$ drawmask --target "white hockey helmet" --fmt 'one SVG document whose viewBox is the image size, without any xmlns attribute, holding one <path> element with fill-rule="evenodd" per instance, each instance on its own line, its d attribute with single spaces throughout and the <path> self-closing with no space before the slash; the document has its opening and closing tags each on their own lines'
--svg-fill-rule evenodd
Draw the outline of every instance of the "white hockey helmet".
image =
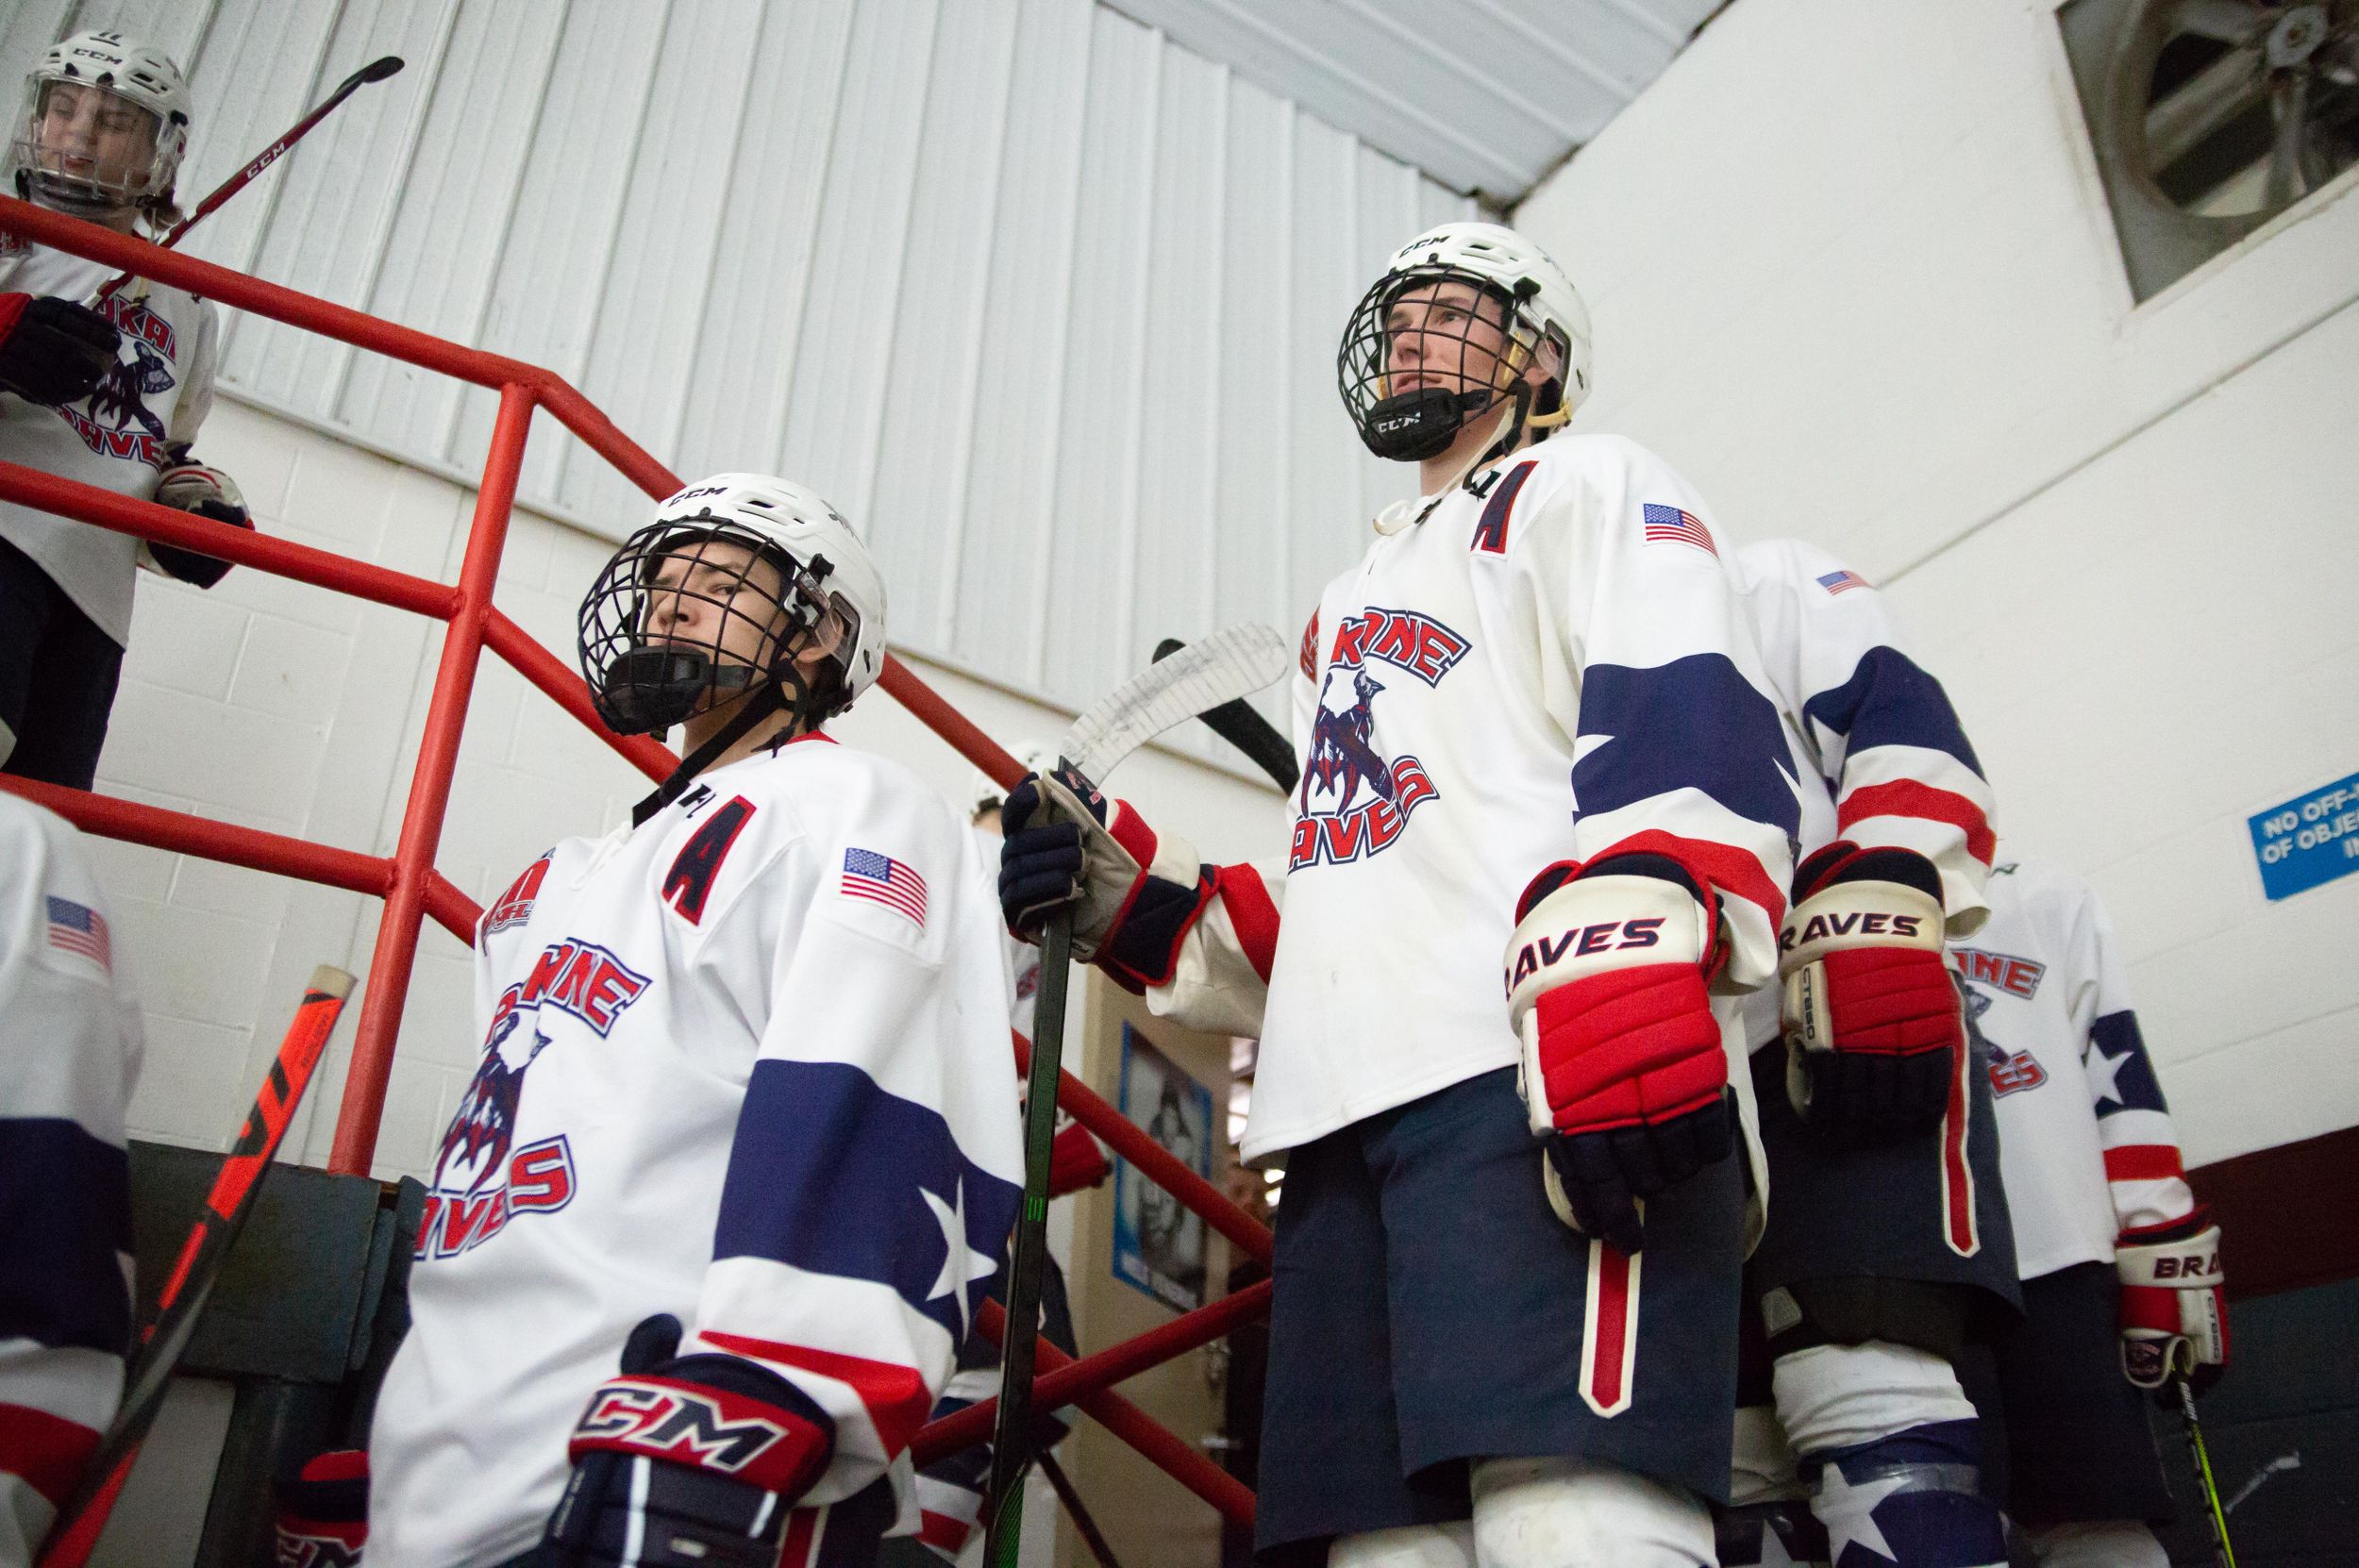
<svg viewBox="0 0 2359 1568">
<path fill-rule="evenodd" d="M 1377 456 L 1396 460 L 1418 460 L 1446 451 L 1467 418 L 1491 406 L 1550 343 L 1562 366 L 1552 388 L 1527 411 L 1528 424 L 1559 425 L 1586 398 L 1593 383 L 1591 332 L 1587 309 L 1567 275 L 1542 249 L 1511 228 L 1492 223 L 1454 222 L 1435 226 L 1400 247 L 1350 317 L 1338 356 L 1339 389 L 1364 441 Z M 1393 396 L 1387 387 L 1392 344 L 1386 318 L 1394 302 L 1412 288 L 1447 279 L 1467 281 L 1500 300 L 1510 346 L 1497 387 L 1457 392 L 1429 387 Z"/>
<path fill-rule="evenodd" d="M 160 225 L 174 212 L 174 187 L 188 142 L 192 100 L 180 69 L 164 52 L 139 39 L 115 31 L 88 31 L 55 43 L 30 74 L 11 148 L 18 194 L 70 211 L 90 211 L 137 206 Z M 146 117 L 152 148 L 144 167 L 109 175 L 95 167 L 79 172 L 68 169 L 55 153 L 42 153 L 41 122 L 59 83 L 92 88 Z"/>
<path fill-rule="evenodd" d="M 658 732 L 685 720 L 708 692 L 720 694 L 768 682 L 778 689 L 774 707 L 794 708 L 808 725 L 848 708 L 880 676 L 886 646 L 886 591 L 871 557 L 841 514 L 809 489 L 779 477 L 727 472 L 688 486 L 659 504 L 652 520 L 626 540 L 584 601 L 579 619 L 580 663 L 602 719 L 620 734 Z M 675 639 L 649 640 L 646 622 L 655 575 L 666 560 L 711 542 L 741 544 L 749 554 L 720 592 L 691 594 L 723 606 L 724 621 L 710 647 L 682 647 Z M 763 627 L 774 652 L 765 670 L 725 657 L 726 617 L 745 613 L 729 602 L 758 559 L 771 561 L 781 579 L 770 601 L 784 628 Z M 831 611 L 842 627 L 832 682 L 806 692 L 791 662 L 801 642 Z"/>
<path fill-rule="evenodd" d="M 1053 744 L 1036 740 L 1026 740 L 1006 747 L 1026 774 L 1044 774 L 1055 769 L 1056 759 Z M 979 768 L 972 773 L 967 802 L 970 816 L 1003 805 L 1009 791 Z"/>
</svg>

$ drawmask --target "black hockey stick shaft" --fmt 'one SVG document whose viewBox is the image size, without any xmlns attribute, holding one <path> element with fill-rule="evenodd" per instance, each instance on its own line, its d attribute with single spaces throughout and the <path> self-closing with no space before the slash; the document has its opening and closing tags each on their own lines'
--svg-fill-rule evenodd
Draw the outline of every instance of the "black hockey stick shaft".
<svg viewBox="0 0 2359 1568">
<path fill-rule="evenodd" d="M 2183 1423 L 2213 1536 L 2216 1562 L 2222 1568 L 2235 1568 L 2235 1560 L 2227 1527 L 2223 1507 L 2202 1433 L 2191 1383 L 2183 1373 L 2172 1377 L 2177 1392 Z"/>
<path fill-rule="evenodd" d="M 354 984 L 352 975 L 324 964 L 316 969 L 256 1099 L 158 1298 L 156 1310 L 125 1369 L 124 1398 L 70 1499 L 52 1526 L 38 1568 L 78 1568 L 87 1561 L 135 1460 L 229 1252 L 252 1210 L 261 1185 Z"/>
<path fill-rule="evenodd" d="M 281 157 L 360 87 L 388 78 L 404 68 L 405 61 L 398 56 L 387 56 L 371 62 L 343 80 L 326 99 L 202 200 L 195 209 L 159 242 L 160 248 L 173 248 L 195 225 L 225 204 Z M 109 281 L 96 296 L 103 301 L 127 284 L 132 275 L 125 272 Z"/>
<path fill-rule="evenodd" d="M 1102 1568 L 1122 1568 L 1098 1525 L 1053 1454 L 1044 1446 L 1035 1458 L 1043 1475 L 1048 1480 L 1093 1557 Z"/>
<path fill-rule="evenodd" d="M 1291 793 L 1299 781 L 1299 770 L 1291 745 L 1277 729 L 1243 698 L 1222 704 L 1198 715 L 1204 724 L 1263 770 L 1283 791 Z M 1187 645 L 1180 639 L 1165 639 L 1158 645 L 1153 658 L 1159 661 Z"/>
<path fill-rule="evenodd" d="M 1031 1456 L 1028 1421 L 1034 1373 L 1050 1176 L 1071 960 L 1073 911 L 1069 906 L 1049 917 L 1043 931 L 1041 971 L 1029 1074 L 1025 1128 L 1025 1180 L 1008 1279 L 1001 1387 L 995 1424 L 992 1465 L 986 1497 L 986 1568 L 1014 1568 L 1021 1534 L 1024 1476 Z"/>
</svg>

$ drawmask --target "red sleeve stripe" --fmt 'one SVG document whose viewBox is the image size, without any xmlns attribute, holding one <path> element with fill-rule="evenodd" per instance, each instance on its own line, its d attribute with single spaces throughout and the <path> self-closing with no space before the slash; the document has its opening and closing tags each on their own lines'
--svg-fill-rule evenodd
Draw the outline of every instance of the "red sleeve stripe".
<svg viewBox="0 0 2359 1568">
<path fill-rule="evenodd" d="M 1879 816 L 1913 817 L 1949 824 L 1963 831 L 1969 855 L 1986 866 L 1994 860 L 1997 838 L 1982 809 L 1963 795 L 1915 781 L 1902 780 L 1859 787 L 1846 796 L 1838 809 L 1838 827 L 1848 831 L 1859 821 Z"/>
<path fill-rule="evenodd" d="M 1129 803 L 1116 800 L 1108 826 L 1109 834 L 1145 869 L 1152 866 L 1158 848 L 1158 840 L 1151 828 Z"/>
<path fill-rule="evenodd" d="M 98 1431 L 39 1409 L 0 1402 L 0 1474 L 15 1474 L 56 1508 L 61 1508 L 100 1439 Z"/>
<path fill-rule="evenodd" d="M 1763 909 L 1773 931 L 1783 920 L 1786 904 L 1785 892 L 1772 881 L 1754 854 L 1732 844 L 1677 835 L 1659 829 L 1647 829 L 1617 842 L 1586 858 L 1589 865 L 1613 854 L 1650 853 L 1667 856 L 1727 894 L 1746 899 Z"/>
<path fill-rule="evenodd" d="M 963 1548 L 974 1528 L 972 1523 L 929 1510 L 921 1510 L 921 1528 L 918 1536 L 922 1543 L 941 1550 L 955 1558 Z"/>
<path fill-rule="evenodd" d="M 2181 1149 L 2171 1144 L 2135 1144 L 2103 1150 L 2104 1166 L 2108 1181 L 2166 1179 L 2183 1176 Z"/>
<path fill-rule="evenodd" d="M 849 1385 L 862 1401 L 888 1460 L 903 1452 L 931 1409 L 931 1399 L 919 1374 L 912 1367 L 709 1329 L 700 1331 L 698 1338 L 721 1349 L 756 1359 L 808 1371 Z"/>
<path fill-rule="evenodd" d="M 1264 984 L 1269 978 L 1281 918 L 1258 872 L 1249 865 L 1230 865 L 1217 868 L 1214 876 L 1216 891 L 1228 912 L 1245 956 Z"/>
</svg>

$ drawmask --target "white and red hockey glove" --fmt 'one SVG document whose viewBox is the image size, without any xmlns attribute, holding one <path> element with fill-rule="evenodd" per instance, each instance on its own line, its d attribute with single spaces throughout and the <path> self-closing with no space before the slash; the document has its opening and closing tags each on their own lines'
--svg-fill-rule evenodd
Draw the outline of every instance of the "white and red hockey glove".
<svg viewBox="0 0 2359 1568">
<path fill-rule="evenodd" d="M 70 299 L 0 292 L 0 391 L 14 393 L 29 402 L 52 407 L 79 401 L 89 396 L 117 361 L 121 330 L 103 314 Z"/>
<path fill-rule="evenodd" d="M 367 1534 L 368 1462 L 365 1450 L 350 1449 L 321 1453 L 305 1463 L 295 1479 L 280 1483 L 276 1491 L 274 1560 L 277 1568 L 355 1568 L 361 1560 Z"/>
<path fill-rule="evenodd" d="M 254 525 L 237 486 L 225 473 L 203 464 L 185 460 L 162 472 L 154 498 L 159 504 L 250 531 Z M 229 562 L 189 548 L 148 540 L 142 546 L 142 561 L 163 575 L 200 588 L 211 588 L 229 571 Z"/>
<path fill-rule="evenodd" d="M 1547 1139 L 1544 1176 L 1559 1218 L 1627 1253 L 1637 1253 L 1643 1238 L 1639 1203 L 1728 1156 L 1733 1143 L 1722 1032 L 1709 1002 L 1708 980 L 1724 957 L 1717 940 L 1717 898 L 1710 884 L 1666 855 L 1608 854 L 1585 867 L 1564 861 L 1534 877 L 1518 903 L 1518 923 L 1505 954 L 1510 1019 L 1524 1045 L 1521 1086 L 1533 1132 Z"/>
<path fill-rule="evenodd" d="M 1048 1194 L 1051 1200 L 1103 1184 L 1113 1168 L 1105 1150 L 1089 1129 L 1061 1111 L 1057 1129 L 1052 1143 Z"/>
<path fill-rule="evenodd" d="M 1047 915 L 1070 904 L 1074 909 L 1074 957 L 1096 965 L 1134 993 L 1170 980 L 1182 939 L 1216 892 L 1217 872 L 1196 861 L 1194 851 L 1179 840 L 1163 842 L 1129 803 L 1107 797 L 1076 772 L 1062 768 L 1056 775 L 1028 775 L 1009 795 L 1001 810 L 1003 839 L 998 891 L 1006 925 L 1019 938 L 1035 941 Z M 1195 875 L 1185 882 L 1150 872 L 1159 861 Z"/>
<path fill-rule="evenodd" d="M 1793 906 L 1782 927 L 1780 965 L 1789 1100 L 1811 1126 L 1846 1139 L 1874 1140 L 1916 1131 L 1938 1122 L 1948 1107 L 1965 1039 L 1962 999 L 1943 959 L 1944 919 L 1939 873 L 1924 856 L 1900 848 L 1863 849 L 1840 840 L 1811 855 L 1797 872 Z"/>
<path fill-rule="evenodd" d="M 2200 1389 L 2217 1377 L 2230 1358 L 2219 1230 L 2202 1205 L 2179 1221 L 2126 1229 L 2116 1243 L 2123 1367 L 2129 1381 L 2141 1388 L 2159 1388 L 2175 1376 L 2186 1376 Z"/>
<path fill-rule="evenodd" d="M 622 1359 L 623 1373 L 594 1392 L 568 1444 L 573 1472 L 544 1533 L 541 1561 L 550 1568 L 629 1564 L 654 1568 L 768 1568 L 777 1562 L 792 1507 L 827 1470 L 834 1449 L 834 1423 L 817 1403 L 773 1371 L 740 1357 L 712 1353 L 676 1357 L 681 1325 L 670 1314 L 657 1314 L 635 1328 Z"/>
</svg>

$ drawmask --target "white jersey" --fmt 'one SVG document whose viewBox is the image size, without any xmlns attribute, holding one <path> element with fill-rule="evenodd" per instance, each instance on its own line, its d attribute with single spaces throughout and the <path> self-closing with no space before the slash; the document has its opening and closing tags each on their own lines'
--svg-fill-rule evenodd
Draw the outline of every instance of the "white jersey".
<svg viewBox="0 0 2359 1568">
<path fill-rule="evenodd" d="M 123 333 L 118 363 L 88 399 L 53 409 L 0 392 L 0 459 L 139 500 L 153 499 L 160 472 L 177 459 L 170 454 L 192 444 L 212 402 L 219 328 L 214 306 L 177 290 L 135 277 L 120 293 L 96 306 Z M 0 501 L 0 536 L 40 565 L 83 613 L 117 642 L 127 645 L 142 539 Z M 0 233 L 0 292 L 50 295 L 89 303 L 115 271 L 103 264 Z"/>
<path fill-rule="evenodd" d="M 1011 996 L 1010 1026 L 1029 1042 L 1032 1037 L 1041 971 L 1040 948 L 1014 936 L 1002 923 L 1000 930 Z M 993 907 L 997 907 L 996 877 L 1004 840 L 1001 834 L 976 826 L 971 829 L 987 872 L 982 896 Z"/>
<path fill-rule="evenodd" d="M 1952 949 L 1966 985 L 1972 1040 L 1988 1064 L 1999 1121 L 2001 1164 L 2021 1276 L 2028 1280 L 2077 1263 L 2112 1261 L 2118 1231 L 2183 1218 L 2195 1204 L 2182 1173 L 2180 1145 L 2124 985 L 2112 926 L 2095 895 L 2079 877 L 2054 864 L 2019 860 L 1997 867 L 1988 885 L 1991 917 L 1971 942 Z"/>
<path fill-rule="evenodd" d="M 0 792 L 0 1193 L 15 1195 L 0 1211 L 0 1568 L 27 1565 L 118 1406 L 131 1326 L 131 1236 L 125 1116 L 142 1051 L 140 1011 L 115 969 L 105 902 L 79 834 L 59 816 Z"/>
<path fill-rule="evenodd" d="M 956 1350 L 999 1262 L 1021 1196 L 1022 1162 L 996 920 L 974 841 L 937 795 L 895 763 L 813 737 L 711 772 L 642 827 L 560 843 L 484 912 L 477 932 L 481 1065 L 441 1144 L 410 1287 L 413 1325 L 389 1373 L 373 1431 L 372 1568 L 495 1564 L 535 1543 L 566 1478 L 568 1434 L 639 1321 L 667 1311 L 686 1326 L 681 1354 L 717 1351 L 750 1359 L 787 1378 L 834 1418 L 833 1462 L 805 1500 L 837 1502 L 890 1474 L 907 1528 L 918 1522 L 906 1447 L 951 1374 Z"/>
<path fill-rule="evenodd" d="M 1158 876 L 1200 884 L 1199 903 L 1164 954 L 1128 920 L 1110 970 L 1196 1026 L 1260 1034 L 1262 1047 L 1244 1153 L 1256 1160 L 1517 1059 L 1501 970 L 1518 897 L 1532 876 L 1557 861 L 1636 849 L 1672 854 L 1719 892 L 1731 950 L 1715 1001 L 1733 1070 L 1744 1060 L 1738 994 L 1772 978 L 1797 818 L 1780 722 L 1734 581 L 1701 501 L 1660 459 L 1620 437 L 1558 435 L 1518 454 L 1471 490 L 1454 488 L 1417 526 L 1375 540 L 1362 562 L 1328 586 L 1306 635 L 1295 702 L 1296 742 L 1305 763 L 1285 861 L 1270 868 L 1192 868 L 1119 821 Z"/>
<path fill-rule="evenodd" d="M 1803 542 L 1779 539 L 1748 546 L 1737 553 L 1737 573 L 1767 674 L 1778 697 L 1800 807 L 1799 860 L 1840 837 L 1866 847 L 1903 847 L 1926 856 L 1942 877 L 1947 934 L 1953 940 L 1972 935 L 1988 913 L 1983 892 L 1996 842 L 1993 793 L 1941 684 L 1909 659 L 1882 594 L 1832 555 Z M 1779 996 L 1769 986 L 1748 1002 L 1747 1035 L 1756 1049 L 1780 1038 Z"/>
</svg>

